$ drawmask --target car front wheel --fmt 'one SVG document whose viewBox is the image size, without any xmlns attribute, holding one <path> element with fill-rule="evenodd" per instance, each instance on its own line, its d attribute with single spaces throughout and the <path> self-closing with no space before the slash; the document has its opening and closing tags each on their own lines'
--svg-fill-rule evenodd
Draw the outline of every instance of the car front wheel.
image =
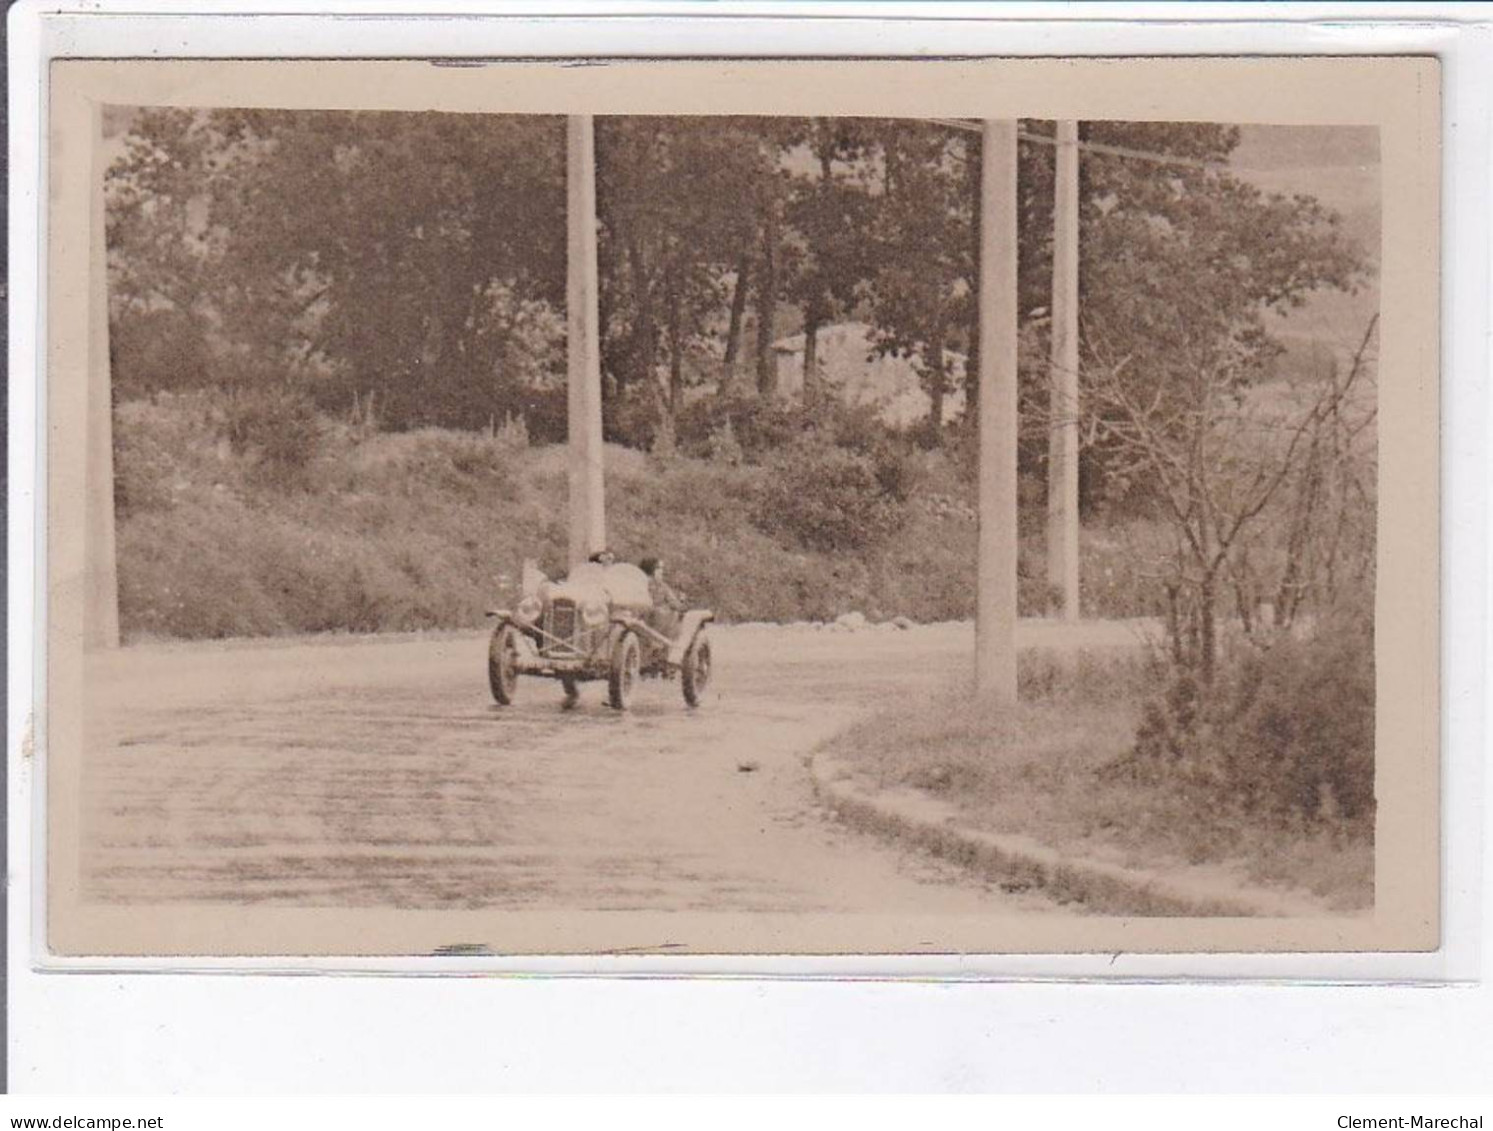
<svg viewBox="0 0 1493 1131">
<path fill-rule="evenodd" d="M 637 634 L 628 630 L 621 636 L 614 647 L 609 674 L 609 704 L 613 709 L 625 710 L 630 703 L 633 691 L 640 677 L 641 657 L 641 647 Z"/>
<path fill-rule="evenodd" d="M 505 623 L 497 627 L 492 634 L 489 650 L 488 669 L 489 680 L 492 696 L 499 705 L 512 705 L 516 693 L 518 677 L 519 633 L 513 626 Z"/>
<path fill-rule="evenodd" d="M 710 640 L 703 629 L 695 638 L 684 655 L 681 671 L 681 684 L 685 701 L 691 708 L 699 705 L 710 680 L 712 660 Z"/>
</svg>

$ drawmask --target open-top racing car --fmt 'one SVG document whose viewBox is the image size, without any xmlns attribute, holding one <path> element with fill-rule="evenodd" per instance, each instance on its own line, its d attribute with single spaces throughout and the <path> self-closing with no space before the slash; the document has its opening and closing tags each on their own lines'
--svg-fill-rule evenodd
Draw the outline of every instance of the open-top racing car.
<svg viewBox="0 0 1493 1131">
<path fill-rule="evenodd" d="M 640 677 L 679 678 L 686 703 L 693 708 L 700 703 L 711 676 L 711 649 L 707 626 L 714 616 L 709 610 L 694 609 L 678 613 L 654 605 L 647 574 L 631 563 L 590 561 L 574 568 L 567 579 L 551 580 L 537 574 L 513 610 L 490 610 L 487 615 L 496 620 L 489 647 L 488 672 L 492 698 L 505 707 L 514 701 L 519 674 L 557 679 L 563 686 L 567 704 L 574 704 L 583 681 L 607 680 L 609 706 L 624 711 Z"/>
</svg>

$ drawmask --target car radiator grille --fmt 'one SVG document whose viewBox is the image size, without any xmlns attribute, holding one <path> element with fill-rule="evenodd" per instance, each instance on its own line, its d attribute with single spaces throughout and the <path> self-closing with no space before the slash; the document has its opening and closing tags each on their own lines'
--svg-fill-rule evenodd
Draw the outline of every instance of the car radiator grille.
<svg viewBox="0 0 1493 1131">
<path fill-rule="evenodd" d="M 556 599 L 550 603 L 545 620 L 544 631 L 551 639 L 546 641 L 547 650 L 557 648 L 557 641 L 562 641 L 574 647 L 582 643 L 577 637 L 576 608 L 572 600 Z"/>
<path fill-rule="evenodd" d="M 566 600 L 556 600 L 551 603 L 549 610 L 549 623 L 545 628 L 550 634 L 561 639 L 568 640 L 573 638 L 575 626 L 576 610 L 573 602 Z"/>
</svg>

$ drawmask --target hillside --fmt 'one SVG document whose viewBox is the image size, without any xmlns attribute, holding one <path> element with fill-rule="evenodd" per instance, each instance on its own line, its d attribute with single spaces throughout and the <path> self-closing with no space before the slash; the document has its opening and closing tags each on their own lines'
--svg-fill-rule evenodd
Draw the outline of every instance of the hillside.
<svg viewBox="0 0 1493 1131">
<path fill-rule="evenodd" d="M 436 430 L 362 435 L 343 424 L 318 420 L 315 458 L 304 464 L 280 464 L 261 450 L 237 451 L 222 435 L 218 407 L 202 394 L 121 403 L 116 412 L 118 551 L 121 617 L 125 638 L 205 638 L 337 631 L 366 632 L 476 627 L 486 609 L 513 600 L 523 560 L 534 557 L 549 572 L 563 572 L 566 538 L 564 446 L 532 447 L 513 429 L 481 434 Z M 761 512 L 768 472 L 760 466 L 676 457 L 663 462 L 629 448 L 606 449 L 608 523 L 614 549 L 625 559 L 661 553 L 677 587 L 727 620 L 825 620 L 856 610 L 875 620 L 904 615 L 918 621 L 958 619 L 973 615 L 976 529 L 966 490 L 943 456 L 922 456 L 916 492 L 894 507 L 885 537 L 864 551 L 833 551 L 802 545 Z M 1029 579 L 1022 590 L 1029 611 L 1040 611 L 1044 589 Z M 1040 576 L 1040 538 L 1033 538 L 1023 572 Z M 1114 589 L 1112 561 L 1100 544 L 1094 566 Z"/>
</svg>

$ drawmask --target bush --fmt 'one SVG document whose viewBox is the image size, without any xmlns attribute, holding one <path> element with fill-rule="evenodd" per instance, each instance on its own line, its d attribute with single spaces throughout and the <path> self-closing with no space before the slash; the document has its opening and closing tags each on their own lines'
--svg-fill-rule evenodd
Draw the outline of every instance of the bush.
<svg viewBox="0 0 1493 1131">
<path fill-rule="evenodd" d="M 308 396 L 280 385 L 242 387 L 234 390 L 224 399 L 221 429 L 235 455 L 253 455 L 272 485 L 285 487 L 302 485 L 307 468 L 317 455 L 321 440 L 321 424 L 314 404 Z"/>
<path fill-rule="evenodd" d="M 751 393 L 702 398 L 682 408 L 676 423 L 676 442 L 681 452 L 699 458 L 709 458 L 720 434 L 728 430 L 747 461 L 761 461 L 800 438 L 811 423 L 795 405 L 773 398 L 764 398 Z"/>
<path fill-rule="evenodd" d="M 896 501 L 883 487 L 872 458 L 813 440 L 804 440 L 782 452 L 768 464 L 769 476 L 756 501 L 751 520 L 764 532 L 789 539 L 804 547 L 835 552 L 863 550 L 880 542 L 900 526 L 903 514 Z"/>
<path fill-rule="evenodd" d="M 1267 649 L 1248 649 L 1222 663 L 1211 687 L 1201 683 L 1193 672 L 1174 668 L 1168 673 L 1163 691 L 1146 702 L 1133 749 L 1113 767 L 1145 781 L 1168 783 L 1203 808 L 1220 807 L 1279 823 L 1347 824 L 1365 835 L 1371 830 L 1374 807 L 1374 739 L 1375 693 L 1372 631 L 1361 619 L 1327 618 L 1310 638 L 1281 637 Z"/>
<path fill-rule="evenodd" d="M 528 438 L 532 444 L 550 444 L 565 443 L 568 433 L 568 396 L 566 388 L 562 386 L 557 388 L 526 388 L 516 394 L 519 410 L 525 423 Z"/>
<path fill-rule="evenodd" d="M 214 378 L 214 366 L 205 326 L 202 320 L 170 307 L 149 310 L 127 308 L 110 320 L 110 348 L 112 386 L 116 394 L 125 397 L 140 397 L 163 391 L 185 391 L 209 386 Z"/>
<path fill-rule="evenodd" d="M 1375 687 L 1372 634 L 1355 625 L 1331 624 L 1310 640 L 1285 639 L 1265 653 L 1253 653 L 1242 662 L 1225 694 L 1216 729 L 1226 773 L 1245 809 L 1316 818 L 1372 819 L 1374 808 Z"/>
<path fill-rule="evenodd" d="M 648 383 L 621 387 L 617 394 L 603 398 L 603 431 L 605 441 L 644 451 L 652 449 L 663 415 L 657 387 Z"/>
</svg>

